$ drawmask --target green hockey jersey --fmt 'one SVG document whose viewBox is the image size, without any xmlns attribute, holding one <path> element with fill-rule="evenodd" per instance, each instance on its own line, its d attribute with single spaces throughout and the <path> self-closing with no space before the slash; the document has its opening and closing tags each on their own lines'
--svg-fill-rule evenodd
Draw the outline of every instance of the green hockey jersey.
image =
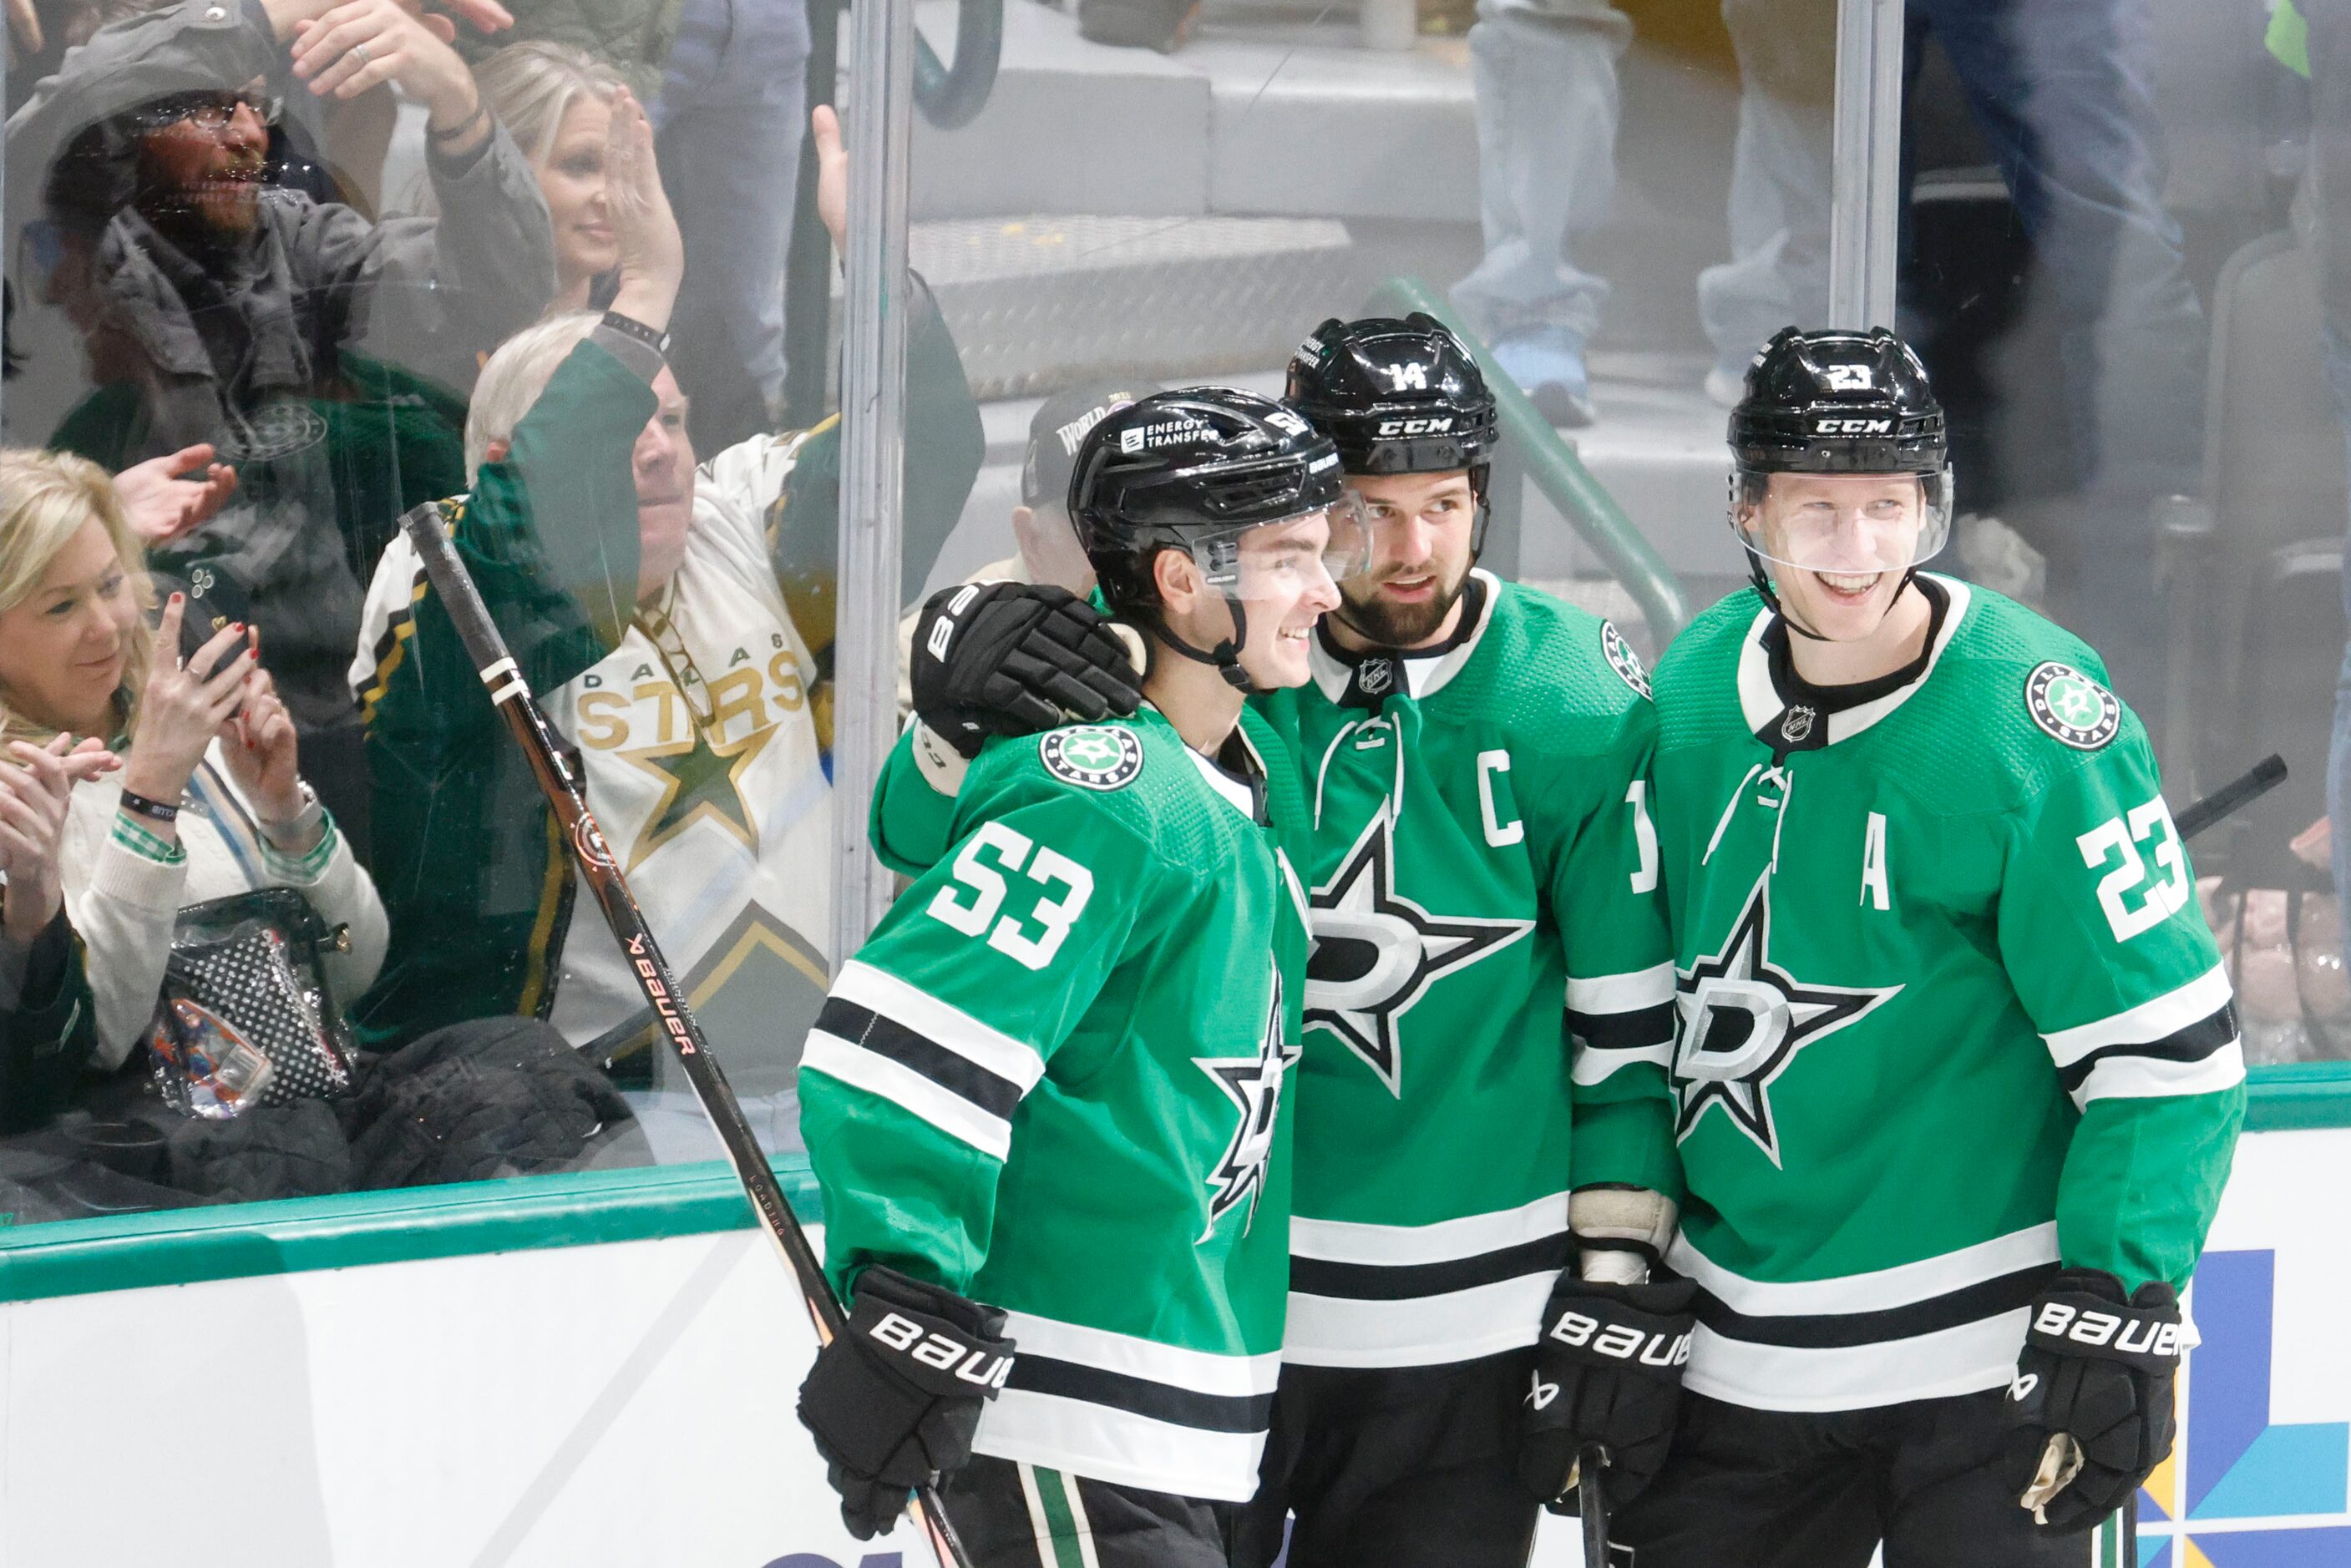
<svg viewBox="0 0 2351 1568">
<path fill-rule="evenodd" d="M 1572 1187 L 1615 1181 L 1678 1192 L 1667 1078 L 1675 992 L 1646 774 L 1655 731 L 1645 671 L 1613 626 L 1561 602 L 1478 571 L 1459 635 L 1423 655 L 1359 658 L 1318 640 L 1312 684 L 1251 699 L 1300 759 L 1311 801 L 1314 941 L 1297 1099 L 1297 1178 L 1286 1359 L 1332 1366 L 1415 1366 L 1456 1362 L 1533 1344 L 1543 1303 L 1569 1252 L 1568 1195 Z M 886 861 L 914 872 L 938 858 L 950 797 L 925 780 L 913 748 L 902 745 L 875 797 L 874 841 Z"/>
<path fill-rule="evenodd" d="M 1458 1361 L 1534 1344 L 1543 1303 L 1567 1255 L 1570 1188 L 1618 1181 L 1677 1192 L 1666 1071 L 1673 1029 L 1673 974 L 1658 886 L 1658 847 L 1646 799 L 1655 720 L 1640 664 L 1612 627 L 1592 615 L 1479 571 L 1451 643 L 1407 656 L 1349 654 L 1318 639 L 1311 685 L 1257 699 L 1279 728 L 1296 733 L 1311 793 L 1313 935 L 1299 1097 L 1288 1360 L 1335 1366 L 1414 1366 Z"/>
<path fill-rule="evenodd" d="M 1745 589 L 1698 618 L 1656 670 L 1656 811 L 1676 940 L 1682 1030 L 1673 1069 L 1687 1197 L 1671 1264 L 1702 1287 L 1687 1386 L 1746 1407 L 1805 1411 L 1850 1409 L 1998 1387 L 2011 1377 L 2031 1301 L 2059 1264 L 2112 1270 L 2126 1284 L 2186 1281 L 2219 1199 L 2243 1109 L 2243 1072 L 2231 995 L 2139 722 L 2103 686 L 2104 668 L 2078 639 L 1996 594 L 1935 577 L 1947 606 L 1918 664 L 1837 703 L 1793 677 L 1777 620 Z"/>
<path fill-rule="evenodd" d="M 1285 757 L 1269 776 L 1261 759 L 1271 740 L 1250 720 L 1238 737 L 1250 776 L 1237 776 L 1189 749 L 1154 709 L 1130 720 L 992 743 L 974 765 L 955 808 L 950 851 L 912 885 L 835 981 L 799 1068 L 803 1131 L 825 1200 L 827 1270 L 846 1293 L 863 1265 L 883 1262 L 1005 1309 L 1018 1354 L 1008 1385 L 982 1415 L 975 1451 L 1148 1490 L 1238 1501 L 1253 1494 L 1279 1366 L 1290 1194 L 1289 1118 L 1281 1114 L 1284 1077 L 1293 1062 L 1306 941 L 1303 893 L 1272 823 L 1296 823 L 1303 807 Z"/>
</svg>

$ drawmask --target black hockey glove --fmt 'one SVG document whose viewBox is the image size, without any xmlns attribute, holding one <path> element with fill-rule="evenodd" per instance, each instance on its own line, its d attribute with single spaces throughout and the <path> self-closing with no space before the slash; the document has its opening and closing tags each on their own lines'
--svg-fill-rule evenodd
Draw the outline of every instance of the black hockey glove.
<svg viewBox="0 0 2351 1568">
<path fill-rule="evenodd" d="M 1006 582 L 944 588 L 927 600 L 916 623 L 909 676 L 914 710 L 927 725 L 967 758 L 976 757 L 987 735 L 1027 735 L 1055 727 L 1070 718 L 1089 722 L 1134 712 L 1140 699 L 1138 678 L 1126 649 L 1092 606 L 1058 587 Z"/>
<path fill-rule="evenodd" d="M 1569 1473 L 1583 1445 L 1597 1443 L 1609 1461 L 1602 1491 L 1613 1509 L 1640 1493 L 1664 1464 L 1674 1429 L 1693 1328 L 1695 1284 L 1686 1280 L 1631 1286 L 1594 1282 L 1562 1275 L 1544 1311 L 1531 1388 L 1525 1401 L 1519 1471 L 1527 1487 L 1556 1513 L 1575 1511 L 1568 1501 Z"/>
<path fill-rule="evenodd" d="M 913 1490 L 967 1463 L 983 1403 L 1000 1388 L 1010 1368 L 1014 1344 L 1001 1336 L 1005 1313 L 877 1265 L 862 1271 L 846 1330 L 820 1350 L 800 1392 L 798 1412 L 828 1465 L 828 1481 L 841 1497 L 842 1521 L 861 1542 L 893 1527 Z"/>
<path fill-rule="evenodd" d="M 2095 1269 L 2067 1269 L 2058 1273 L 2033 1304 L 2027 1339 L 2009 1396 L 2010 1433 L 2002 1449 L 2003 1482 L 2049 1534 L 2087 1532 L 2120 1508 L 2171 1448 L 2174 1433 L 2174 1381 L 2182 1349 L 2181 1320 L 2175 1293 L 2167 1283 L 2147 1283 L 2127 1299 L 2117 1277 Z"/>
</svg>

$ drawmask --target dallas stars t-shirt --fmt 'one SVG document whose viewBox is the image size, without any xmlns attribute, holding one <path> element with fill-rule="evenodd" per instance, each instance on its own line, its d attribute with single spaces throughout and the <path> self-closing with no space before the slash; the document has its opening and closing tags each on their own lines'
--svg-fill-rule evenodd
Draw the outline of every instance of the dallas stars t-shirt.
<svg viewBox="0 0 2351 1568">
<path fill-rule="evenodd" d="M 1304 900 L 1274 826 L 1303 812 L 1293 775 L 1268 778 L 1247 719 L 1221 766 L 1191 751 L 1154 709 L 1129 720 L 990 743 L 956 801 L 950 850 L 899 898 L 871 940 L 841 971 L 801 1062 L 802 1127 L 824 1197 L 828 1271 L 841 1287 L 880 1262 L 1006 1309 L 1018 1351 L 1008 1385 L 981 1417 L 976 1451 L 1157 1491 L 1238 1501 L 1253 1494 L 1279 1364 L 1290 1213 L 1289 1121 L 1283 1111 L 1305 951 Z"/>
<path fill-rule="evenodd" d="M 1676 936 L 1682 1032 L 1673 1068 L 1687 1202 L 1671 1263 L 1703 1289 L 1687 1386 L 1710 1397 L 1766 1409 L 1841 1410 L 1999 1387 L 2012 1375 L 2029 1303 L 2060 1263 L 2184 1283 L 2220 1194 L 2244 1100 L 2232 998 L 2139 722 L 2102 684 L 2103 667 L 2079 640 L 1994 593 L 1933 577 L 1946 603 L 1928 649 L 1914 670 L 1841 704 L 1795 682 L 1773 651 L 1774 620 L 1750 589 L 1730 597 L 1685 631 L 1657 670 L 1656 820 Z"/>
</svg>

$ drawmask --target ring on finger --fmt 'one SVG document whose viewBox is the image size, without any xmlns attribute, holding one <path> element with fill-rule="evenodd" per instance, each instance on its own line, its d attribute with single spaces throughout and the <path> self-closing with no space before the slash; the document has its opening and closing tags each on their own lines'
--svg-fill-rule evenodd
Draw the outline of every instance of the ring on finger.
<svg viewBox="0 0 2351 1568">
<path fill-rule="evenodd" d="M 363 66 L 371 63 L 371 57 L 364 42 L 352 45 L 350 52 L 358 57 Z"/>
</svg>

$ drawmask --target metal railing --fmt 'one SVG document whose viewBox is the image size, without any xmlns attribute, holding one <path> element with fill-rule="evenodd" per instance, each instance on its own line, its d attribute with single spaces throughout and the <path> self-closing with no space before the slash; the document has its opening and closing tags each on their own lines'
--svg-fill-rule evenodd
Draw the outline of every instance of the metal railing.
<svg viewBox="0 0 2351 1568">
<path fill-rule="evenodd" d="M 1497 399 L 1499 421 L 1507 443 L 1531 483 L 1553 504 L 1641 607 L 1649 627 L 1652 647 L 1661 651 L 1691 618 L 1691 607 L 1677 578 L 1606 489 L 1588 471 L 1569 444 L 1492 358 L 1487 346 L 1460 321 L 1442 295 L 1416 277 L 1395 276 L 1375 287 L 1366 304 L 1369 311 L 1400 316 L 1423 311 L 1451 327 L 1469 348 Z"/>
</svg>

